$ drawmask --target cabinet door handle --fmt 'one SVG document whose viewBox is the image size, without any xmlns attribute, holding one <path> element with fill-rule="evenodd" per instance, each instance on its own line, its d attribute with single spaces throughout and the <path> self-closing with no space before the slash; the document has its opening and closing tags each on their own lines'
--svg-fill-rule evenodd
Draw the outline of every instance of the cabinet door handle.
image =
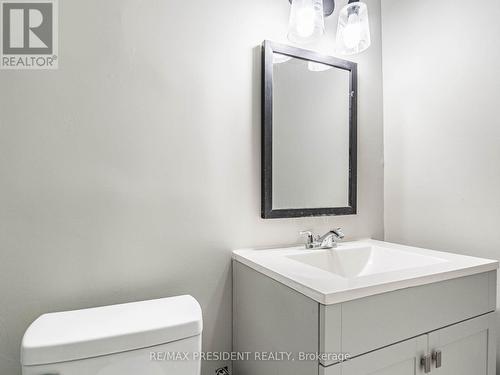
<svg viewBox="0 0 500 375">
<path fill-rule="evenodd" d="M 436 368 L 440 368 L 442 365 L 442 354 L 441 350 L 434 350 L 432 354 L 432 360 L 436 361 L 435 362 L 435 366 Z"/>
<path fill-rule="evenodd" d="M 431 370 L 431 355 L 429 354 L 427 355 L 422 356 L 421 360 L 421 364 L 424 370 L 424 373 L 428 374 Z"/>
</svg>

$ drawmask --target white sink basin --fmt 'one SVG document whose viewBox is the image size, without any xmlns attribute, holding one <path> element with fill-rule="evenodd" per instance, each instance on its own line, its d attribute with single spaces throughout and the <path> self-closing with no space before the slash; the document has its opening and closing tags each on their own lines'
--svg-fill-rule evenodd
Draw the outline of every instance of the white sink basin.
<svg viewBox="0 0 500 375">
<path fill-rule="evenodd" d="M 328 305 L 404 288 L 421 285 L 498 269 L 497 261 L 407 246 L 372 240 L 363 240 L 341 243 L 337 248 L 328 250 L 307 250 L 302 246 L 274 249 L 265 249 L 261 250 L 251 249 L 237 250 L 233 252 L 233 259 L 290 287 L 322 304 Z"/>
<path fill-rule="evenodd" d="M 432 256 L 423 255 L 376 246 L 361 246 L 359 247 L 340 248 L 328 250 L 317 250 L 313 252 L 288 256 L 288 258 L 338 275 L 345 278 L 351 278 L 419 267 L 423 267 L 445 262 L 446 260 Z"/>
</svg>

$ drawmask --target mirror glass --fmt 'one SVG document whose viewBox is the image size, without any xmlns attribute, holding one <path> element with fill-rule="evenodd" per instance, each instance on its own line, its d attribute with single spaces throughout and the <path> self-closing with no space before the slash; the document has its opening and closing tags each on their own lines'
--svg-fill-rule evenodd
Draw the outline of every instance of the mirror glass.
<svg viewBox="0 0 500 375">
<path fill-rule="evenodd" d="M 356 146 L 355 101 L 356 67 L 354 63 L 326 56 L 321 56 L 313 52 L 269 43 L 265 49 L 267 66 L 264 72 L 264 113 L 263 130 L 264 160 L 263 217 L 288 217 L 351 214 L 355 213 L 356 185 Z"/>
<path fill-rule="evenodd" d="M 343 207 L 348 206 L 349 182 L 349 95 L 350 75 L 348 71 L 319 63 L 292 57 L 285 59 L 285 55 L 277 54 L 273 66 L 273 209 Z"/>
</svg>

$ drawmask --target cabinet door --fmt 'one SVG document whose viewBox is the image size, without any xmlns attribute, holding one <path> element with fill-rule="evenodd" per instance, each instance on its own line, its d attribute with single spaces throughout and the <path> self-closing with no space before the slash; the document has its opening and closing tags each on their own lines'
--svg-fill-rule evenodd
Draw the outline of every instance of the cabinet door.
<svg viewBox="0 0 500 375">
<path fill-rule="evenodd" d="M 447 327 L 429 334 L 429 351 L 434 354 L 433 357 L 431 375 L 495 375 L 496 359 L 496 342 L 494 332 L 494 323 L 495 313 L 491 313 Z M 438 363 L 438 357 L 435 353 L 440 353 L 441 357 L 441 364 Z"/>
<path fill-rule="evenodd" d="M 320 366 L 320 375 L 416 375 L 424 374 L 423 369 L 420 363 L 422 357 L 426 354 L 427 344 L 427 335 L 424 335 L 359 356 L 339 364 L 324 368 Z"/>
</svg>

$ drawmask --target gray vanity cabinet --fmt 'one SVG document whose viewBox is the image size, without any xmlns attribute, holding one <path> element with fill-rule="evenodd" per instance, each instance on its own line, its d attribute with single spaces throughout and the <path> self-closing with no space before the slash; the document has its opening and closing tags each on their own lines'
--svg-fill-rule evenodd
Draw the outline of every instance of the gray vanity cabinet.
<svg viewBox="0 0 500 375">
<path fill-rule="evenodd" d="M 494 361 L 495 353 L 495 342 L 493 332 L 495 313 L 491 313 L 463 322 L 374 351 L 354 358 L 348 361 L 327 367 L 320 366 L 319 375 L 422 375 L 428 373 L 432 375 L 494 375 L 495 371 Z M 427 372 L 422 362 L 426 357 L 429 362 Z"/>
<path fill-rule="evenodd" d="M 407 288 L 353 300 L 334 305 L 320 305 L 320 352 L 347 352 L 353 357 L 445 327 L 495 310 L 495 272 L 487 272 L 411 288 Z M 321 363 L 326 366 L 333 364 L 330 360 Z"/>
<path fill-rule="evenodd" d="M 240 352 L 278 351 L 293 353 L 343 353 L 351 356 L 347 361 L 339 362 L 331 357 L 305 361 L 233 361 L 233 373 L 239 375 L 264 375 L 277 374 L 298 375 L 435 375 L 495 375 L 496 367 L 495 311 L 496 305 L 496 270 L 383 293 L 330 305 L 324 305 L 265 275 L 235 260 L 233 266 L 233 350 Z M 428 365 L 427 369 L 422 363 L 422 358 Z"/>
</svg>

